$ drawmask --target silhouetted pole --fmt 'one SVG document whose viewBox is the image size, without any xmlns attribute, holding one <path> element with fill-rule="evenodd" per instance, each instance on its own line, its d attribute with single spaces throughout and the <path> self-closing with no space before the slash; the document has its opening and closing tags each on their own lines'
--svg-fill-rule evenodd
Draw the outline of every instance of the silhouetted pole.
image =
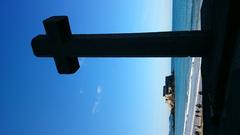
<svg viewBox="0 0 240 135">
<path fill-rule="evenodd" d="M 203 56 L 207 54 L 210 43 L 209 37 L 207 33 L 200 31 L 165 32 L 140 33 L 118 34 L 72 34 L 70 28 L 67 16 L 53 16 L 43 21 L 44 25 L 47 35 L 39 35 L 32 40 L 32 47 L 35 55 L 39 57 L 53 57 L 54 59 L 59 73 L 64 74 L 68 74 L 76 72 L 79 67 L 79 65 L 77 57 L 173 57 L 196 56 Z"/>
</svg>

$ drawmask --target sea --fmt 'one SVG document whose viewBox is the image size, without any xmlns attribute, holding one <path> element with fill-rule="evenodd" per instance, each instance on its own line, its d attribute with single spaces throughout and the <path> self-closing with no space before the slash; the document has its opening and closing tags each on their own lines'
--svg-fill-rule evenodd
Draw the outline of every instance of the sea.
<svg viewBox="0 0 240 135">
<path fill-rule="evenodd" d="M 195 134 L 196 130 L 195 126 L 197 122 L 195 115 L 196 115 L 196 104 L 201 104 L 202 97 L 198 93 L 202 90 L 201 81 L 201 57 L 187 57 L 177 58 L 173 57 L 171 60 L 171 69 L 174 73 L 175 77 L 175 128 L 173 129 L 170 128 L 169 135 L 190 135 Z M 172 30 L 177 31 L 200 30 L 201 26 L 200 11 L 202 3 L 202 0 L 173 0 L 173 14 L 172 19 L 173 17 Z"/>
</svg>

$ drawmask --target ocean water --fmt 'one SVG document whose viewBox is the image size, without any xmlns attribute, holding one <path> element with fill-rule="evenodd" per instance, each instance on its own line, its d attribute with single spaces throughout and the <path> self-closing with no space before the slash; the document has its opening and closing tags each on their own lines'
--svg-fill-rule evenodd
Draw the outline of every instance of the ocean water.
<svg viewBox="0 0 240 135">
<path fill-rule="evenodd" d="M 188 85 L 190 70 L 191 62 L 191 58 L 189 57 L 185 58 L 172 58 L 172 70 L 174 70 L 175 78 L 175 101 L 176 99 L 175 106 L 175 134 L 178 135 L 182 135 L 184 127 L 183 125 L 185 120 L 185 106 L 187 98 L 187 93 Z"/>
<path fill-rule="evenodd" d="M 173 5 L 172 28 L 173 31 L 190 30 L 199 30 L 200 28 L 201 21 L 200 20 L 200 11 L 202 3 L 202 0 L 173 0 Z"/>
<path fill-rule="evenodd" d="M 193 126 L 194 120 L 193 116 L 195 115 L 193 107 L 195 106 L 194 103 L 196 103 L 198 99 L 196 99 L 196 95 L 197 91 L 201 86 L 198 85 L 201 79 L 199 78 L 201 62 L 201 58 L 182 57 L 184 58 L 172 58 L 171 67 L 175 74 L 175 93 L 176 91 L 175 98 L 176 101 L 175 106 L 175 135 L 192 134 L 193 132 Z M 200 26 L 201 22 L 200 17 L 200 11 L 202 0 L 173 0 L 173 31 L 190 30 L 197 30 L 201 29 Z M 171 130 L 169 134 L 174 134 Z"/>
</svg>

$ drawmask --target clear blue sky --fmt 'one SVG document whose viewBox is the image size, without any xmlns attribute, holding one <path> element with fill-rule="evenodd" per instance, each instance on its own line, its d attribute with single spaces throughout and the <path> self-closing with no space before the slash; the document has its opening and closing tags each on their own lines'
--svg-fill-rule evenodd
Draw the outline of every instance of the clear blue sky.
<svg viewBox="0 0 240 135">
<path fill-rule="evenodd" d="M 3 135 L 111 135 L 164 135 L 168 134 L 168 118 L 169 114 L 167 106 L 162 97 L 162 88 L 165 76 L 170 74 L 170 59 L 148 58 L 129 59 L 125 58 L 118 59 L 110 58 L 105 59 L 101 58 L 80 58 L 81 67 L 79 71 L 73 75 L 58 75 L 54 62 L 52 58 L 37 58 L 33 55 L 30 43 L 32 38 L 38 34 L 45 33 L 41 20 L 54 15 L 68 15 L 71 27 L 73 33 L 113 33 L 134 32 L 167 31 L 171 30 L 171 0 L 67 0 L 63 1 L 59 0 L 41 0 L 37 1 L 29 0 L 5 0 L 1 1 L 0 10 L 1 19 L 0 24 L 0 54 L 1 58 L 0 71 L 0 134 Z"/>
</svg>

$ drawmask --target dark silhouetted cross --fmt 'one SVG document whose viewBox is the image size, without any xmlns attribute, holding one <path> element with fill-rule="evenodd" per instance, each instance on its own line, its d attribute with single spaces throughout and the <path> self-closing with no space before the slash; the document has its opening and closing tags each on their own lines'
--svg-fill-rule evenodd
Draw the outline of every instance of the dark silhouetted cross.
<svg viewBox="0 0 240 135">
<path fill-rule="evenodd" d="M 53 57 L 56 64 L 57 69 L 60 74 L 70 74 L 76 72 L 80 66 L 78 62 L 78 57 L 174 57 L 197 56 L 203 56 L 207 55 L 210 45 L 211 45 L 208 33 L 200 31 L 189 31 L 167 32 L 132 33 L 112 34 L 72 34 L 70 28 L 67 16 L 53 16 L 43 21 L 47 35 L 39 35 L 32 39 L 32 46 L 34 54 L 39 57 Z"/>
</svg>

